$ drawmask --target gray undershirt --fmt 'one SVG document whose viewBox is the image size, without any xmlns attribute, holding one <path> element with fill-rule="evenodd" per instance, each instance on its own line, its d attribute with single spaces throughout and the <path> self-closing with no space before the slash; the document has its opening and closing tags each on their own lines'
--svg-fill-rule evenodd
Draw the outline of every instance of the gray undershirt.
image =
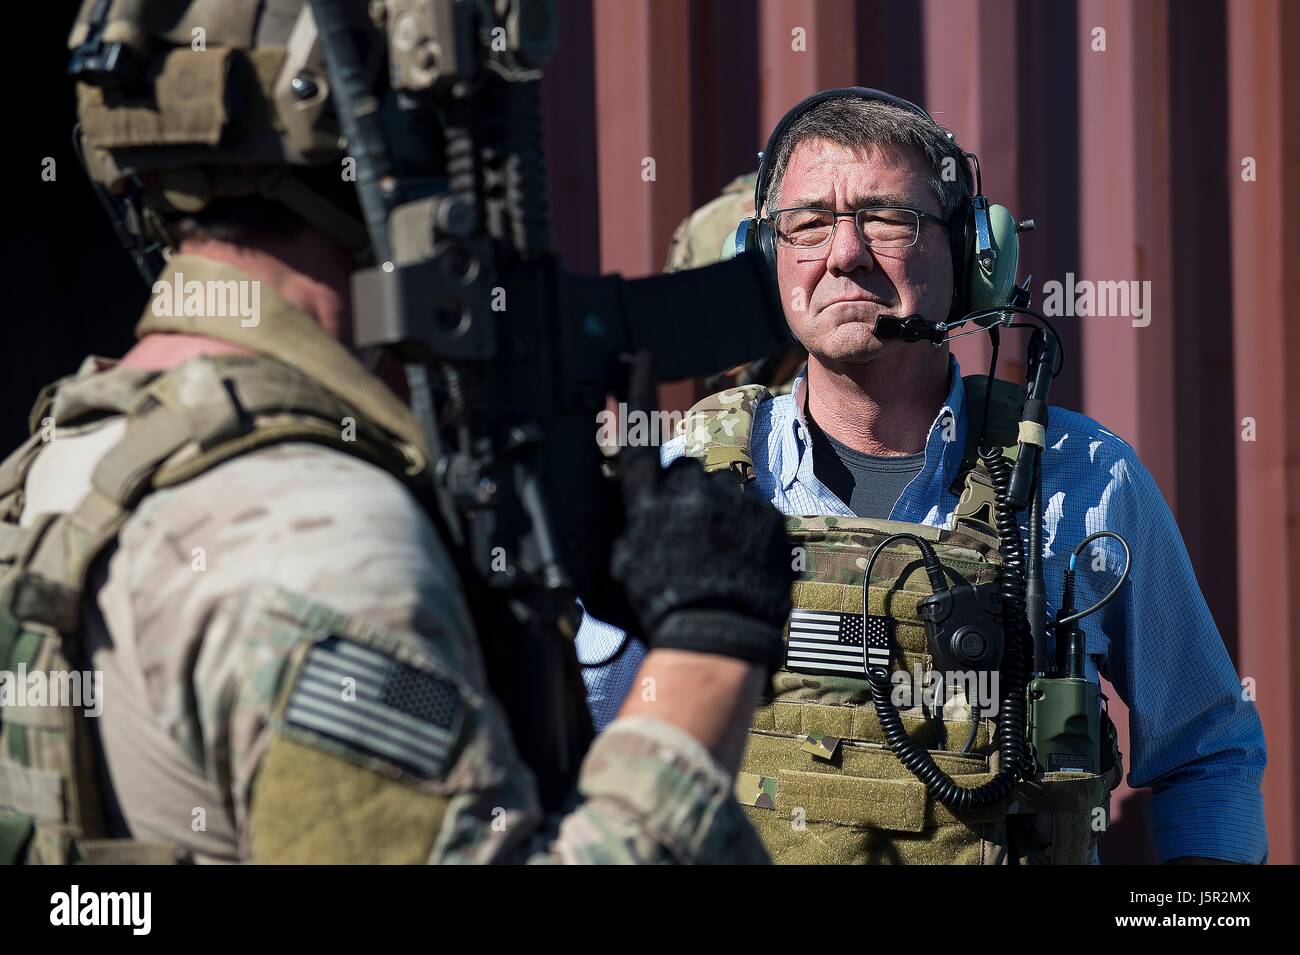
<svg viewBox="0 0 1300 955">
<path fill-rule="evenodd" d="M 924 451 L 902 456 L 877 456 L 855 450 L 834 439 L 810 420 L 815 475 L 825 486 L 839 497 L 858 518 L 888 519 L 894 505 L 904 489 L 921 471 L 925 458 Z"/>
</svg>

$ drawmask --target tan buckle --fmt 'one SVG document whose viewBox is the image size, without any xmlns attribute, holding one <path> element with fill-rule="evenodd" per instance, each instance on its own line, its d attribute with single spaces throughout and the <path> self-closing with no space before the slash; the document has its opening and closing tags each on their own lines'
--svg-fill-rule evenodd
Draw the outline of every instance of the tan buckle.
<svg viewBox="0 0 1300 955">
<path fill-rule="evenodd" d="M 996 527 L 996 494 L 990 477 L 973 469 L 967 475 L 959 502 L 954 512 L 954 519 L 975 521 L 990 527 Z"/>
</svg>

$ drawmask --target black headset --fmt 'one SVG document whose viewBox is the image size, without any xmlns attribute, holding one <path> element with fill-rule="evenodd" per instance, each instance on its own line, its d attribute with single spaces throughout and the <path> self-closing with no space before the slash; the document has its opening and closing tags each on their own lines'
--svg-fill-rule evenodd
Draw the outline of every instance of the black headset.
<svg viewBox="0 0 1300 955">
<path fill-rule="evenodd" d="M 1018 227 L 1009 210 L 1000 205 L 991 205 L 983 193 L 978 161 L 974 154 L 962 151 L 961 173 L 969 195 L 949 219 L 949 236 L 954 268 L 954 298 L 950 315 L 953 320 L 975 310 L 993 308 L 1008 302 L 1012 296 L 1018 263 Z M 755 252 L 765 258 L 774 287 L 776 283 L 776 236 L 771 220 L 763 214 L 779 144 L 791 126 L 810 110 L 826 100 L 850 97 L 884 103 L 914 113 L 939 128 L 947 139 L 953 139 L 923 108 L 905 99 L 868 87 L 845 87 L 820 91 L 800 101 L 779 120 L 761 153 L 754 194 L 755 217 L 742 220 L 733 236 L 732 253 Z"/>
</svg>

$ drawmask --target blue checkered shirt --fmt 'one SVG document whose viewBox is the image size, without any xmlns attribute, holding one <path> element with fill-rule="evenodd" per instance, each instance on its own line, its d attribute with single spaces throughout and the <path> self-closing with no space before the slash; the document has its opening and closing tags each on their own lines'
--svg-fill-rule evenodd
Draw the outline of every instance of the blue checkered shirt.
<svg viewBox="0 0 1300 955">
<path fill-rule="evenodd" d="M 1049 609 L 1061 605 L 1064 568 L 1073 547 L 1090 534 L 1107 528 L 1125 537 L 1133 552 L 1129 581 L 1111 604 L 1084 620 L 1089 679 L 1106 676 L 1130 709 L 1129 785 L 1152 788 L 1148 822 L 1160 860 L 1190 855 L 1253 863 L 1265 861 L 1267 848 L 1260 784 L 1266 761 L 1262 728 L 1254 703 L 1248 699 L 1201 593 L 1181 535 L 1157 485 L 1128 443 L 1083 414 L 1052 406 L 1042 466 L 1046 548 L 1044 566 Z M 787 515 L 853 515 L 840 498 L 816 479 L 807 421 L 791 394 L 765 402 L 757 409 L 751 448 L 757 478 L 748 487 Z M 922 471 L 904 490 L 890 513 L 891 520 L 949 527 L 959 499 L 950 491 L 963 457 L 966 431 L 965 392 L 958 363 L 951 359 L 950 391 L 929 432 Z M 614 664 L 585 671 L 591 711 L 598 729 L 614 719 L 646 653 L 635 640 Z M 1122 551 L 1109 542 L 1080 555 L 1076 608 L 1088 607 L 1110 588 L 1123 568 Z M 587 662 L 602 660 L 621 644 L 622 631 L 588 616 L 577 638 L 580 657 Z M 665 465 L 683 454 L 682 437 L 661 449 Z M 802 377 L 791 393 L 802 395 Z"/>
</svg>

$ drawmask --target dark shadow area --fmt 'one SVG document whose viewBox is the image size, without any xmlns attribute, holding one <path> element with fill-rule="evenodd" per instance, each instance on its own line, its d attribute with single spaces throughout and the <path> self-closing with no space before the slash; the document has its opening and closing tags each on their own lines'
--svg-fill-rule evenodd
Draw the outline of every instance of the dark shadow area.
<svg viewBox="0 0 1300 955">
<path fill-rule="evenodd" d="M 4 58 L 4 86 L 11 91 L 7 112 L 10 133 L 3 156 L 6 193 L 3 290 L 0 305 L 5 319 L 4 356 L 0 374 L 0 443 L 7 451 L 27 436 L 27 415 L 41 386 L 74 371 L 87 353 L 116 356 L 126 351 L 132 340 L 131 333 L 149 290 L 116 240 L 73 151 L 71 136 L 75 120 L 73 83 L 64 75 L 68 57 L 66 39 L 76 11 L 68 4 L 19 4 L 12 7 L 14 36 L 22 37 L 22 56 Z M 53 179 L 42 178 L 52 159 Z"/>
<path fill-rule="evenodd" d="M 559 25 L 559 44 L 555 55 L 544 74 L 542 86 L 546 146 L 550 173 L 550 194 L 555 245 L 567 269 L 580 274 L 594 274 L 600 270 L 600 227 L 598 201 L 596 108 L 593 45 L 592 0 L 556 0 Z"/>
</svg>

